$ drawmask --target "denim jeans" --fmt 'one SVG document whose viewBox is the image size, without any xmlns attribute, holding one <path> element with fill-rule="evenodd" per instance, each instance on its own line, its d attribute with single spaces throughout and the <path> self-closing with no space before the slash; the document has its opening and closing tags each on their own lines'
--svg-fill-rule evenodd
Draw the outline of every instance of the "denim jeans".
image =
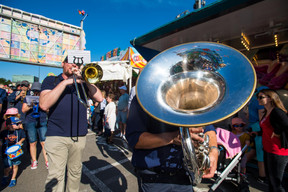
<svg viewBox="0 0 288 192">
<path fill-rule="evenodd" d="M 19 157 L 15 159 L 11 160 L 7 158 L 7 156 L 3 158 L 2 161 L 4 165 L 4 168 L 12 167 L 14 165 L 20 165 L 21 164 L 21 160 L 22 156 Z"/>
<path fill-rule="evenodd" d="M 288 156 L 282 156 L 266 152 L 264 152 L 264 160 L 266 175 L 269 181 L 269 191 L 272 192 L 285 192 L 285 190 L 282 185 L 281 183 L 282 183 L 284 173 L 286 165 L 288 164 Z"/>
<path fill-rule="evenodd" d="M 28 135 L 29 143 L 33 143 L 37 141 L 37 134 L 38 134 L 40 142 L 44 142 L 46 138 L 46 135 L 45 137 L 47 130 L 47 121 L 43 122 L 40 122 L 40 126 L 38 127 L 37 128 L 37 123 L 35 122 L 29 123 L 25 123 L 25 128 L 27 131 Z"/>
</svg>

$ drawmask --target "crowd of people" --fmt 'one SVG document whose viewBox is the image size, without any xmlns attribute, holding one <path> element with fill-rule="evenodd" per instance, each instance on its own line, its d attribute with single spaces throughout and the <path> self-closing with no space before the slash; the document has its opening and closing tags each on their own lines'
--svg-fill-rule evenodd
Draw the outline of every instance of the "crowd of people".
<svg viewBox="0 0 288 192">
<path fill-rule="evenodd" d="M 116 118 L 121 118 L 121 129 L 122 133 L 121 137 L 125 140 L 125 123 L 127 118 L 128 104 L 129 97 L 127 93 L 127 87 L 123 84 L 116 88 L 110 83 L 102 84 L 102 91 L 94 85 L 82 81 L 79 71 L 79 65 L 68 63 L 67 58 L 62 64 L 63 68 L 63 72 L 57 76 L 48 76 L 44 79 L 43 83 L 35 82 L 31 84 L 25 80 L 17 84 L 11 89 L 6 88 L 3 84 L 0 89 L 1 125 L 0 136 L 4 169 L 4 175 L 1 181 L 1 187 L 6 186 L 13 187 L 17 184 L 16 179 L 18 167 L 21 163 L 23 152 L 21 148 L 24 142 L 27 142 L 31 161 L 31 169 L 37 169 L 38 165 L 37 156 L 37 141 L 41 145 L 46 167 L 48 170 L 48 174 L 45 187 L 46 191 L 64 191 L 65 175 L 67 166 L 67 180 L 66 191 L 78 191 L 80 182 L 82 166 L 82 153 L 86 143 L 86 134 L 89 127 L 93 130 L 97 132 L 97 136 L 105 136 L 108 144 L 112 144 L 116 123 Z M 89 103 L 92 110 L 88 110 L 84 105 L 79 104 L 73 80 L 73 74 L 77 75 L 77 83 L 82 82 L 89 98 Z M 21 155 L 18 151 L 16 157 L 11 158 L 7 151 L 17 145 L 21 151 Z M 125 110 L 121 117 L 116 116 Z M 84 94 L 81 92 L 80 97 L 84 99 Z M 9 179 L 10 172 L 12 172 L 12 177 Z M 90 115 L 92 122 L 88 121 Z M 120 109 L 117 107 L 120 103 Z"/>
<path fill-rule="evenodd" d="M 132 162 L 136 172 L 140 191 L 156 191 L 172 189 L 172 191 L 194 191 L 191 184 L 193 176 L 189 175 L 183 165 L 183 152 L 181 146 L 179 127 L 166 124 L 152 117 L 143 110 L 135 96 L 135 86 L 129 93 L 125 85 L 118 86 L 116 91 L 103 86 L 100 88 L 82 80 L 78 64 L 70 63 L 66 59 L 62 64 L 63 72 L 57 76 L 49 76 L 44 79 L 42 84 L 34 81 L 30 89 L 30 83 L 25 80 L 15 86 L 14 90 L 0 88 L 1 130 L 0 134 L 4 172 L 1 185 L 12 187 L 16 185 L 18 167 L 21 163 L 21 147 L 27 140 L 31 162 L 31 169 L 36 169 L 38 165 L 37 158 L 37 142 L 41 143 L 46 168 L 49 170 L 45 186 L 45 191 L 78 191 L 81 177 L 82 163 L 81 158 L 86 142 L 86 134 L 89 127 L 96 132 L 97 136 L 105 136 L 107 144 L 113 144 L 116 129 L 119 129 L 120 137 L 129 144 L 133 151 Z M 276 92 L 266 87 L 259 87 L 247 106 L 246 115 L 246 120 L 237 115 L 233 117 L 230 123 L 230 130 L 241 140 L 241 147 L 248 146 L 241 160 L 241 171 L 245 176 L 247 162 L 256 157 L 259 172 L 257 181 L 262 183 L 268 182 L 270 191 L 285 191 L 282 184 L 285 167 L 288 163 L 288 122 L 287 111 Z M 192 139 L 203 143 L 203 138 L 197 135 L 202 132 L 210 137 L 209 146 L 210 167 L 205 172 L 203 178 L 212 178 L 216 170 L 219 150 L 217 146 L 216 130 L 213 124 L 208 126 L 189 128 Z M 92 113 L 87 112 L 87 108 L 78 101 L 73 76 L 76 76 L 77 83 L 83 83 L 86 92 L 91 101 Z M 20 145 L 19 156 L 13 157 L 6 151 Z M 85 98 L 82 92 L 79 97 Z M 92 124 L 88 120 L 90 115 Z M 11 179 L 8 173 L 12 172 Z"/>
</svg>

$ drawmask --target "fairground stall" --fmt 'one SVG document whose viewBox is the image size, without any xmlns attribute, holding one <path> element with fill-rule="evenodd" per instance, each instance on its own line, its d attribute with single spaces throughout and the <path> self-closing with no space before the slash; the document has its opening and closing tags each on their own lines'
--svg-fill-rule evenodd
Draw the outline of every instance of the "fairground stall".
<svg viewBox="0 0 288 192">
<path fill-rule="evenodd" d="M 134 38 L 130 42 L 148 62 L 151 59 L 160 52 L 180 44 L 199 41 L 204 41 L 221 43 L 232 47 L 242 52 L 253 64 L 257 74 L 258 86 L 263 85 L 276 90 L 281 96 L 287 108 L 288 106 L 288 13 L 287 0 L 224 0 L 220 0 L 191 12 L 187 11 L 183 14 L 179 16 L 175 15 L 175 19 L 168 23 L 139 37 Z"/>
</svg>

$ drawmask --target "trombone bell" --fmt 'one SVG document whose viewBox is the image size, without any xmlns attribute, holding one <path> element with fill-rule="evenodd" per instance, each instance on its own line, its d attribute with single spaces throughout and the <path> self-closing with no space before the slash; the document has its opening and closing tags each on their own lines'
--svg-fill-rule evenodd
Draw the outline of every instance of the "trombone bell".
<svg viewBox="0 0 288 192">
<path fill-rule="evenodd" d="M 98 64 L 94 63 L 89 63 L 91 64 L 87 64 L 83 67 L 82 72 L 82 78 L 86 81 L 92 84 L 94 84 L 98 82 L 102 79 L 103 75 L 103 71 L 101 67 Z"/>
</svg>

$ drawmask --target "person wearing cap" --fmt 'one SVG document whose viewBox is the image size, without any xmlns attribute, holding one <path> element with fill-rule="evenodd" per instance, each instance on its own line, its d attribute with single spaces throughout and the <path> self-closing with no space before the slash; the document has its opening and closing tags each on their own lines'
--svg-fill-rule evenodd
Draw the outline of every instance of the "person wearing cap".
<svg viewBox="0 0 288 192">
<path fill-rule="evenodd" d="M 17 144 L 18 145 L 22 146 L 23 142 L 24 142 L 26 137 L 25 133 L 23 129 L 21 129 L 22 124 L 21 120 L 17 117 L 13 116 L 10 116 L 10 117 L 6 119 L 5 123 L 8 129 L 2 130 L 0 133 L 0 139 L 3 143 L 2 148 L 2 160 L 4 167 L 4 172 L 3 177 L 1 183 L 2 186 L 6 186 L 8 183 L 9 173 L 13 170 L 9 187 L 14 187 L 16 184 L 16 178 L 18 171 L 18 167 L 21 163 L 21 156 L 18 157 L 12 160 L 7 157 L 6 150 L 10 147 Z M 5 115 L 6 115 L 7 118 L 12 112 L 14 115 L 17 109 L 16 108 L 12 108 L 13 110 L 8 109 Z"/>
<path fill-rule="evenodd" d="M 119 87 L 119 89 L 121 96 L 119 97 L 117 109 L 117 119 L 120 130 L 120 137 L 126 139 L 125 136 L 126 128 L 126 124 L 128 109 L 129 96 L 126 91 L 128 90 L 124 84 L 123 86 Z"/>
<path fill-rule="evenodd" d="M 255 150 L 251 148 L 250 135 L 244 131 L 244 127 L 246 124 L 242 119 L 238 117 L 234 117 L 231 124 L 232 126 L 232 131 L 239 139 L 241 143 L 241 148 L 243 148 L 246 144 L 248 148 L 247 150 L 246 150 L 244 155 L 241 160 L 241 172 L 244 174 L 246 174 L 246 165 L 247 161 L 254 157 L 255 151 Z"/>
<path fill-rule="evenodd" d="M 61 191 L 78 192 L 81 178 L 82 166 L 82 156 L 86 142 L 86 135 L 88 131 L 87 112 L 87 108 L 79 102 L 77 95 L 76 87 L 74 83 L 73 74 L 75 74 L 76 80 L 79 88 L 81 88 L 80 82 L 82 82 L 87 95 L 91 99 L 95 102 L 101 102 L 103 98 L 101 91 L 93 84 L 83 81 L 80 72 L 79 65 L 73 62 L 77 60 L 69 61 L 70 55 L 62 63 L 63 73 L 57 76 L 47 76 L 42 83 L 39 101 L 40 108 L 45 111 L 48 111 L 48 122 L 46 135 L 45 148 L 47 154 L 49 165 L 48 173 L 45 187 L 45 191 Z M 80 89 L 80 96 L 85 101 L 83 92 Z M 67 179 L 65 183 L 66 174 L 67 175 Z M 66 191 L 64 188 L 66 182 Z M 67 167 L 67 174 L 65 173 Z"/>
<path fill-rule="evenodd" d="M 47 129 L 47 116 L 46 112 L 39 108 L 39 99 L 41 88 L 41 83 L 37 82 L 34 82 L 31 87 L 31 94 L 33 94 L 33 96 L 28 96 L 32 99 L 35 98 L 35 102 L 27 102 L 28 98 L 27 96 L 24 100 L 23 104 L 22 111 L 25 115 L 24 127 L 27 132 L 28 139 L 30 147 L 31 163 L 31 169 L 37 169 L 38 165 L 37 156 L 37 134 L 40 141 L 40 143 L 42 147 L 44 160 L 45 160 L 45 165 L 48 170 L 48 161 L 46 153 L 44 146 L 46 137 L 45 137 Z"/>
<path fill-rule="evenodd" d="M 3 117 L 4 121 L 1 126 L 1 131 L 8 129 L 7 125 L 6 124 L 6 119 L 10 118 L 11 117 L 15 117 L 20 118 L 20 114 L 18 113 L 18 109 L 16 108 L 11 108 L 7 109 L 7 110 Z M 21 123 L 20 128 L 23 129 L 23 125 Z"/>
<path fill-rule="evenodd" d="M 18 110 L 20 115 L 22 116 L 20 118 L 23 122 L 25 116 L 22 111 L 22 107 L 24 99 L 27 96 L 25 95 L 30 95 L 30 91 L 29 86 L 30 88 L 30 84 L 27 80 L 23 80 L 20 85 L 21 89 L 19 91 L 15 91 L 11 94 L 8 97 L 9 108 L 10 107 L 16 107 Z"/>
</svg>

